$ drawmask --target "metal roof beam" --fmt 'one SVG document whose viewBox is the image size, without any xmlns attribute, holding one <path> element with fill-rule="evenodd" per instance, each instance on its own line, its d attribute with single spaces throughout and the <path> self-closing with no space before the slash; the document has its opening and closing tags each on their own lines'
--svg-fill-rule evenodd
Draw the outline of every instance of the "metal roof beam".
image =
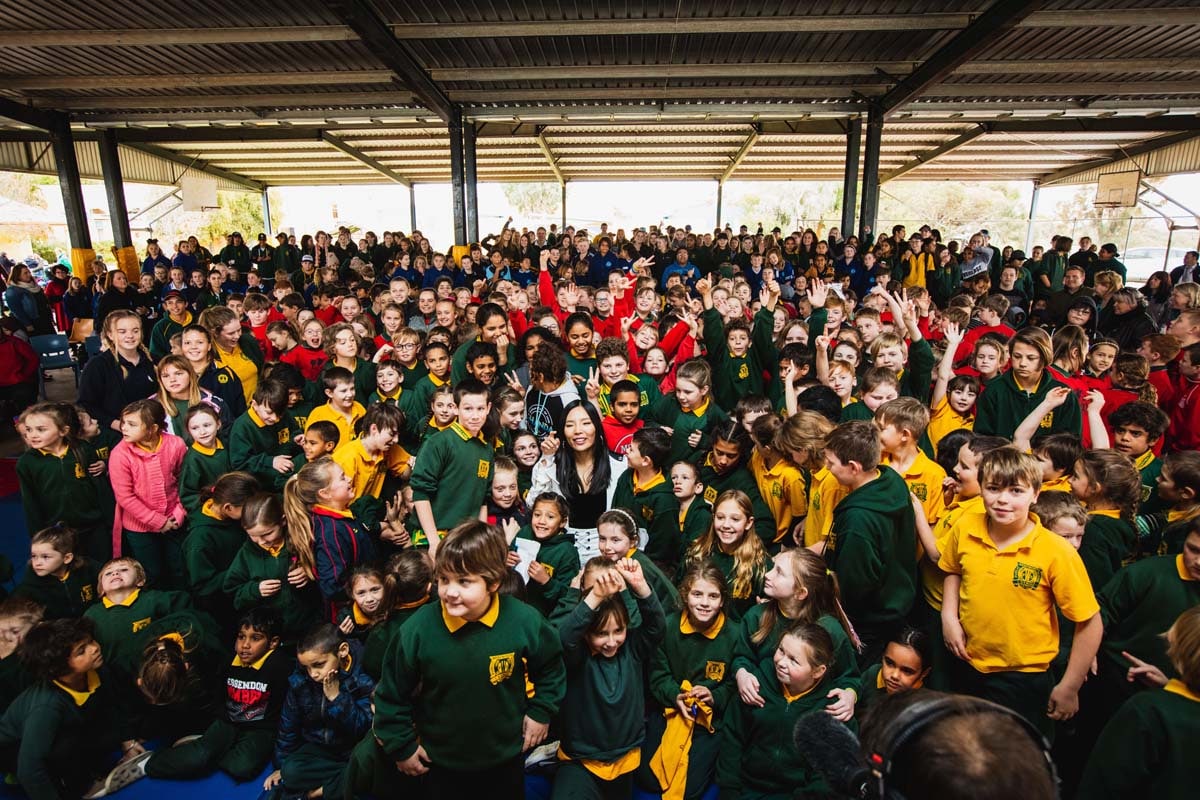
<svg viewBox="0 0 1200 800">
<path fill-rule="evenodd" d="M 885 119 L 896 110 L 938 84 L 958 66 L 970 60 L 984 42 L 992 41 L 1034 11 L 1040 0 L 995 0 L 984 13 L 979 16 L 942 46 L 910 75 L 904 78 L 875 102 Z"/>
<path fill-rule="evenodd" d="M 1069 133 L 1073 132 L 1102 133 L 1194 131 L 1200 130 L 1200 117 L 1179 115 L 1175 116 L 1161 116 L 1150 118 L 1132 117 L 1080 118 L 1067 117 L 1041 120 L 999 120 L 988 123 L 992 133 Z"/>
<path fill-rule="evenodd" d="M 620 19 L 547 19 L 520 21 L 453 23 L 402 23 L 391 26 L 394 33 L 399 39 L 458 39 L 508 37 L 551 37 L 735 33 L 827 33 L 831 30 L 876 31 L 922 31 L 955 30 L 966 28 L 982 15 L 974 13 L 931 13 L 927 14 L 864 14 L 763 17 L 707 17 Z M 1068 28 L 1161 25 L 1166 26 L 1194 26 L 1200 18 L 1200 7 L 1154 8 L 1152 20 L 1144 8 L 1049 11 L 1034 12 L 1018 23 L 1018 27 L 1041 28 Z"/>
<path fill-rule="evenodd" d="M 1200 131 L 1194 130 L 1190 132 L 1181 132 L 1154 138 L 1126 148 L 1118 148 L 1111 151 L 1103 158 L 1091 160 L 1055 171 L 1041 177 L 1038 184 L 1044 187 L 1059 182 L 1094 169 L 1130 159 L 1200 136 Z"/>
<path fill-rule="evenodd" d="M 60 48 L 89 47 L 254 44 L 270 41 L 274 43 L 298 43 L 352 41 L 358 38 L 348 27 L 337 25 L 320 26 L 210 27 L 118 29 L 114 30 L 63 29 L 41 30 L 9 30 L 0 32 L 0 47 L 49 47 Z"/>
<path fill-rule="evenodd" d="M 364 165 L 373 169 L 390 180 L 407 187 L 411 187 L 410 181 L 382 163 L 356 147 L 347 143 L 338 137 L 327 132 L 322 134 L 322 139 L 328 144 L 344 153 Z"/>
<path fill-rule="evenodd" d="M 329 5 L 342 21 L 358 35 L 364 45 L 412 91 L 424 106 L 438 115 L 444 122 L 449 123 L 452 115 L 453 103 L 406 48 L 399 42 L 368 0 L 336 0 Z"/>
<path fill-rule="evenodd" d="M 1200 81 L 1184 81 L 1076 82 L 1013 83 L 945 83 L 927 88 L 920 93 L 922 97 L 941 97 L 978 96 L 1001 97 L 1034 96 L 1077 96 L 1162 95 L 1195 94 L 1200 93 Z M 1146 101 L 1151 104 L 1159 101 Z"/>
<path fill-rule="evenodd" d="M 720 177 L 719 182 L 723 184 L 734 172 L 757 142 L 760 136 L 760 130 L 756 125 L 737 152 L 731 159 L 729 164 Z"/>
<path fill-rule="evenodd" d="M 543 132 L 538 130 L 536 140 L 538 145 L 545 157 L 560 186 L 565 186 L 566 181 L 554 155 L 545 137 Z"/>
<path fill-rule="evenodd" d="M 285 72 L 248 72 L 135 75 L 0 75 L 0 83 L 9 89 L 21 91 L 32 90 L 95 90 L 172 88 L 205 88 L 280 84 L 297 85 L 335 85 L 391 83 L 396 79 L 390 70 L 317 70 Z"/>
<path fill-rule="evenodd" d="M 114 96 L 58 97 L 39 96 L 33 99 L 38 106 L 67 110 L 98 109 L 108 110 L 183 109 L 209 109 L 269 107 L 288 108 L 303 106 L 318 106 L 328 108 L 341 108 L 360 105 L 370 106 L 409 105 L 414 102 L 414 94 L 409 92 L 382 91 L 378 92 L 336 92 L 290 93 L 190 95 Z"/>
<path fill-rule="evenodd" d="M 32 107 L 4 97 L 0 97 L 0 117 L 6 118 L 22 124 L 30 125 L 43 131 L 47 131 L 54 127 L 57 117 L 54 113 Z M 49 137 L 43 137 L 47 142 Z"/>
<path fill-rule="evenodd" d="M 976 128 L 950 140 L 938 147 L 925 153 L 919 154 L 901 166 L 884 174 L 880 175 L 879 183 L 882 184 L 899 177 L 921 166 L 974 140 L 988 132 L 987 127 L 981 125 Z"/>
<path fill-rule="evenodd" d="M 891 84 L 872 83 L 868 84 L 839 84 L 822 86 L 698 87 L 614 88 L 609 87 L 565 88 L 546 88 L 522 90 L 465 90 L 449 92 L 450 99 L 463 104 L 544 101 L 555 101 L 587 99 L 620 100 L 642 100 L 659 96 L 669 97 L 674 100 L 709 99 L 727 99 L 733 94 L 783 100 L 798 99 L 850 99 L 857 95 L 883 95 Z"/>
<path fill-rule="evenodd" d="M 122 145 L 174 163 L 190 169 L 224 179 L 250 191 L 261 192 L 267 187 L 264 183 L 246 177 L 240 174 L 214 166 L 203 160 L 196 158 L 191 158 L 177 152 L 145 143 L 127 143 L 118 136 L 118 142 Z"/>
</svg>

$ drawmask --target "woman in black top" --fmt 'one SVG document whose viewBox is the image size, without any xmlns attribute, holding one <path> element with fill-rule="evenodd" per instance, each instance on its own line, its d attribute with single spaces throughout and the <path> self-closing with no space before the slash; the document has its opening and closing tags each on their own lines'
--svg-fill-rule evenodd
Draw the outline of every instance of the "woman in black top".
<svg viewBox="0 0 1200 800">
<path fill-rule="evenodd" d="M 95 326 L 98 330 L 103 327 L 106 317 L 114 311 L 123 310 L 133 311 L 135 307 L 135 293 L 129 284 L 128 277 L 120 270 L 113 270 L 106 275 L 104 283 L 104 291 L 99 299 L 95 316 Z"/>
</svg>

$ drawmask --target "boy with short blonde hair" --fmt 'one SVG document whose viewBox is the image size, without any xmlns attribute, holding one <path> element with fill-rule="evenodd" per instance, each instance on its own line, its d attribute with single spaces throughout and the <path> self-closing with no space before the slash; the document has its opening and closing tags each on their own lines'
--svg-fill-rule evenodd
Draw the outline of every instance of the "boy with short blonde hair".
<svg viewBox="0 0 1200 800">
<path fill-rule="evenodd" d="M 945 470 L 923 452 L 917 444 L 925 434 L 930 418 L 929 409 L 915 398 L 901 397 L 883 404 L 875 411 L 875 423 L 880 432 L 880 439 L 885 463 L 902 476 L 911 493 L 920 501 L 927 522 L 933 527 L 945 510 L 945 502 L 942 488 L 947 476 Z"/>
</svg>

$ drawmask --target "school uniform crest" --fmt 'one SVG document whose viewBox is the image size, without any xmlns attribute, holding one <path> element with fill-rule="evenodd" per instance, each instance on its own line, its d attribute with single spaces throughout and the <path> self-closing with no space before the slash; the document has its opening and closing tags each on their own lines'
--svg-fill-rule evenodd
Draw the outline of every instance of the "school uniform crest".
<svg viewBox="0 0 1200 800">
<path fill-rule="evenodd" d="M 640 508 L 641 516 L 648 522 L 652 522 L 654 518 L 654 509 L 646 505 L 642 505 Z"/>
<path fill-rule="evenodd" d="M 77 479 L 83 479 L 87 476 L 82 465 L 77 463 L 74 467 L 74 477 Z"/>
<path fill-rule="evenodd" d="M 152 621 L 151 617 L 147 617 L 133 622 L 131 626 L 131 632 L 136 633 L 144 629 L 150 625 Z"/>
<path fill-rule="evenodd" d="M 719 681 L 723 680 L 725 673 L 725 663 L 720 661 L 706 661 L 705 672 L 705 676 L 706 680 Z"/>
<path fill-rule="evenodd" d="M 1021 562 L 1017 562 L 1013 574 L 1013 586 L 1020 588 L 1033 590 L 1039 587 L 1043 577 L 1043 570 L 1039 567 Z"/>
<path fill-rule="evenodd" d="M 1047 429 L 1052 428 L 1054 421 L 1054 412 L 1049 412 L 1044 416 L 1040 422 L 1040 428 Z"/>
<path fill-rule="evenodd" d="M 777 499 L 783 498 L 782 483 L 778 481 L 774 481 L 771 485 L 770 492 L 771 497 Z"/>
<path fill-rule="evenodd" d="M 489 677 L 492 685 L 497 685 L 512 677 L 515 669 L 515 652 L 505 653 L 506 654 L 494 655 L 489 657 Z"/>
<path fill-rule="evenodd" d="M 923 484 L 919 483 L 913 483 L 909 485 L 910 490 L 919 500 L 923 502 L 927 501 L 928 495 L 927 487 Z"/>
<path fill-rule="evenodd" d="M 281 445 L 285 445 L 289 443 L 291 439 L 289 429 L 285 427 L 280 429 L 278 432 L 278 443 Z"/>
<path fill-rule="evenodd" d="M 81 587 L 80 595 L 82 602 L 91 602 L 94 598 L 94 587 L 90 584 L 86 584 Z"/>
<path fill-rule="evenodd" d="M 477 472 L 477 477 L 484 479 L 488 477 L 491 462 L 483 459 L 478 461 Z"/>
<path fill-rule="evenodd" d="M 744 379 L 748 378 L 749 374 L 749 368 L 747 364 L 743 363 L 740 367 L 738 371 L 738 379 Z"/>
<path fill-rule="evenodd" d="M 705 500 L 710 504 L 712 504 L 716 501 L 718 494 L 717 490 L 713 487 L 706 487 L 704 493 Z"/>
<path fill-rule="evenodd" d="M 230 379 L 229 375 L 225 373 L 218 373 L 216 377 L 218 383 L 223 384 L 229 383 Z"/>
</svg>

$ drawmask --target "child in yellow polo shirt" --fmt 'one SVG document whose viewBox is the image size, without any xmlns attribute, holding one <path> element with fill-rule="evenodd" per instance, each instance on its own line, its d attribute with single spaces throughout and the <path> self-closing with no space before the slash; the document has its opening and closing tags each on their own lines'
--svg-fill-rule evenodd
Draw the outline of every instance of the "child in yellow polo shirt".
<svg viewBox="0 0 1200 800">
<path fill-rule="evenodd" d="M 918 443 L 929 425 L 930 412 L 922 402 L 912 397 L 901 397 L 882 404 L 875 412 L 875 421 L 880 433 L 880 440 L 884 455 L 884 462 L 902 476 L 911 493 L 919 500 L 926 520 L 932 527 L 946 510 L 942 488 L 947 476 L 944 469 L 920 450 Z"/>
<path fill-rule="evenodd" d="M 327 402 L 315 408 L 308 416 L 308 424 L 322 420 L 331 422 L 337 426 L 340 436 L 339 441 L 345 443 L 353 439 L 355 426 L 365 413 L 365 409 L 355 398 L 354 374 L 342 367 L 331 367 L 325 371 L 322 379 Z"/>
<path fill-rule="evenodd" d="M 805 410 L 790 416 L 781 429 L 779 443 L 793 464 L 802 470 L 806 488 L 805 515 L 794 536 L 797 543 L 807 547 L 822 546 L 831 529 L 834 507 L 848 492 L 825 466 L 824 451 L 825 440 L 834 427 L 833 423 L 820 413 Z"/>
<path fill-rule="evenodd" d="M 804 478 L 800 469 L 787 458 L 782 432 L 784 422 L 779 416 L 769 413 L 755 419 L 751 426 L 751 435 L 756 445 L 749 461 L 749 468 L 754 477 L 761 496 L 771 511 L 775 524 L 775 536 L 772 544 L 790 546 L 794 543 L 787 538 L 797 523 L 807 512 L 808 501 Z"/>
<path fill-rule="evenodd" d="M 1030 510 L 1039 493 L 1042 469 L 1035 458 L 1008 447 L 989 452 L 980 463 L 980 483 L 986 514 L 964 514 L 947 535 L 938 566 L 945 573 L 942 621 L 947 648 L 968 664 L 950 678 L 956 690 L 1002 703 L 1047 733 L 1049 720 L 1069 720 L 1078 710 L 1078 694 L 1104 635 L 1098 604 L 1079 555 L 1067 541 L 1044 528 Z M 1065 673 L 1056 685 L 1049 667 L 1059 649 L 1058 608 L 1075 626 L 1075 635 Z"/>
<path fill-rule="evenodd" d="M 357 422 L 358 437 L 342 441 L 333 453 L 333 459 L 351 479 L 355 500 L 368 496 L 379 498 L 388 464 L 386 457 L 393 446 L 403 425 L 403 414 L 397 407 L 384 403 L 375 403 Z"/>
</svg>

